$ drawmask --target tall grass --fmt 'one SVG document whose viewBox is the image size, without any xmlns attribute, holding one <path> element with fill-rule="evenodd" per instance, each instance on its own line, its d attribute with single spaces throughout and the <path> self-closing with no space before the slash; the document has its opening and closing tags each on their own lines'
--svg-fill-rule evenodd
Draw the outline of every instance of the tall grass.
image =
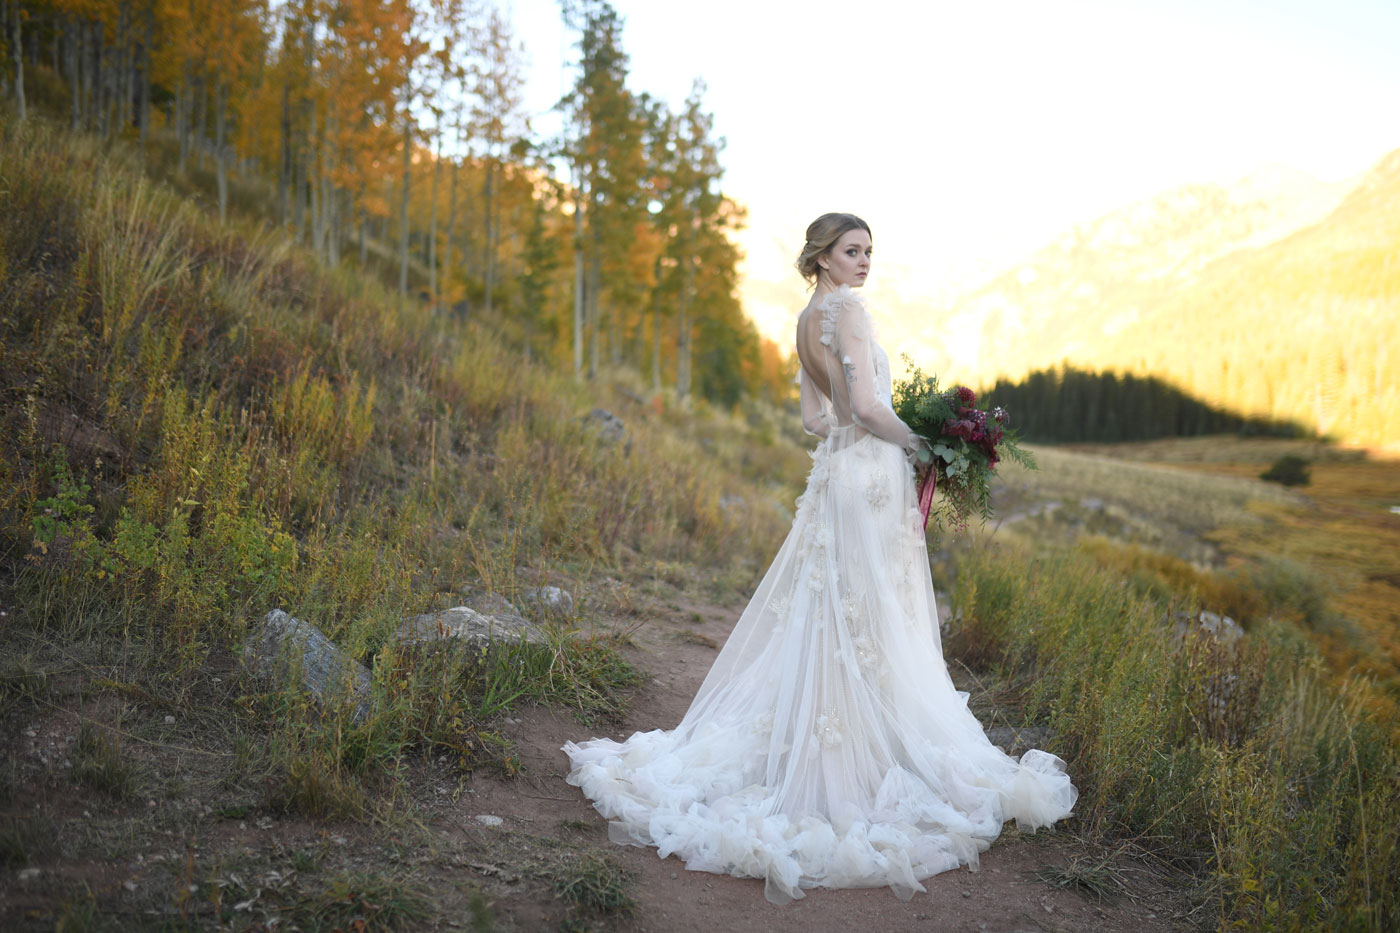
<svg viewBox="0 0 1400 933">
<path fill-rule="evenodd" d="M 1367 713 L 1365 681 L 1335 690 L 1319 656 L 1299 629 L 1286 622 L 1260 623 L 1237 645 L 1221 644 L 1208 635 L 1175 635 L 1172 603 L 1142 591 L 1082 552 L 1067 549 L 1032 556 L 1014 549 L 966 551 L 956 564 L 957 590 L 963 621 L 954 641 L 974 645 L 1009 677 L 1023 684 L 1027 716 L 1050 724 L 1082 793 L 1076 815 L 1085 832 L 1104 839 L 1131 840 L 1215 881 L 1218 924 L 1249 929 L 1387 929 L 1400 922 L 1400 758 L 1390 740 L 1390 725 Z"/>
<path fill-rule="evenodd" d="M 46 630 L 114 635 L 150 646 L 160 688 L 181 696 L 214 658 L 236 653 L 251 624 L 275 606 L 307 619 L 374 671 L 374 711 L 365 725 L 310 710 L 298 697 L 250 693 L 247 707 L 269 730 L 293 787 L 280 798 L 335 813 L 358 809 L 343 780 L 371 780 L 413 748 L 450 747 L 467 763 L 504 754 L 489 719 L 508 704 L 527 698 L 571 706 L 583 717 L 615 712 L 638 677 L 606 630 L 502 653 L 500 663 L 458 658 L 451 669 L 397 653 L 391 636 L 403 617 L 458 602 L 464 587 L 513 599 L 522 587 L 551 581 L 574 584 L 585 629 L 605 600 L 588 592 L 588 570 L 645 577 L 654 561 L 689 562 L 699 575 L 747 581 L 758 572 L 786 522 L 775 501 L 790 500 L 801 471 L 801 450 L 726 412 L 639 402 L 623 373 L 588 385 L 524 358 L 487 318 L 466 322 L 389 294 L 371 279 L 325 267 L 280 237 L 250 225 L 222 228 L 167 188 L 148 181 L 132 159 L 33 121 L 0 124 L 0 429 L 0 555 L 19 595 L 25 624 Z M 620 413 L 631 443 L 612 444 L 589 429 L 585 415 L 599 404 Z M 743 511 L 720 508 L 726 494 L 753 504 Z M 755 448 L 773 452 L 764 463 L 748 459 Z"/>
</svg>

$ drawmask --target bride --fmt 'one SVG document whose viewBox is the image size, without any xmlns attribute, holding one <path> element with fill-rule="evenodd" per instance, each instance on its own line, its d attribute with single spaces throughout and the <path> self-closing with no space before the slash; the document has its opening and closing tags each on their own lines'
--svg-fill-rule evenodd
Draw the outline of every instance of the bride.
<svg viewBox="0 0 1400 933">
<path fill-rule="evenodd" d="M 1060 758 L 1035 749 L 1014 760 L 990 743 L 947 673 L 941 650 L 933 593 L 910 457 L 921 443 L 891 409 L 889 360 L 875 339 L 869 314 L 858 294 L 871 264 L 871 230 L 854 214 L 825 214 L 811 224 L 796 267 L 816 288 L 796 328 L 803 424 L 821 440 L 792 528 L 678 727 L 634 734 L 622 743 L 605 738 L 564 745 L 573 767 L 568 777 L 608 820 L 611 840 L 678 855 L 689 869 L 764 879 L 766 897 L 777 904 L 803 897 L 803 889 L 890 886 L 903 900 L 924 889 L 920 880 L 964 864 L 973 868 L 1008 818 L 1031 830 L 1068 816 L 1077 796 Z"/>
</svg>

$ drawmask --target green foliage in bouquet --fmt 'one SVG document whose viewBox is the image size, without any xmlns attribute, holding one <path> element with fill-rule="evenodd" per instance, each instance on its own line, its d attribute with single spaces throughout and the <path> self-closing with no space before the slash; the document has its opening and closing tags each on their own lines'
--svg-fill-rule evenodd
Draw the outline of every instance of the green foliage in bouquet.
<svg viewBox="0 0 1400 933">
<path fill-rule="evenodd" d="M 894 384 L 893 410 L 929 447 L 927 466 L 920 469 L 931 470 L 938 490 L 943 493 L 943 502 L 937 512 L 941 520 L 945 515 L 955 530 L 964 530 L 974 513 L 984 522 L 991 517 L 990 480 L 998 461 L 1008 458 L 1030 469 L 1037 468 L 1032 456 L 1019 446 L 1017 433 L 1009 427 L 1009 414 L 999 406 L 991 411 L 976 407 L 976 394 L 964 385 L 941 391 L 936 375 L 926 375 L 911 363 L 909 377 Z"/>
</svg>

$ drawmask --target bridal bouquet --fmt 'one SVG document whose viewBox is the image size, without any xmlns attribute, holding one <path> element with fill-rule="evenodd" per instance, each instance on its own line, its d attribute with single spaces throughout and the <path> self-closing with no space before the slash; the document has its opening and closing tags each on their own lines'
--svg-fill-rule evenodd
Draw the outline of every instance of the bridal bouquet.
<svg viewBox="0 0 1400 933">
<path fill-rule="evenodd" d="M 909 377 L 894 384 L 893 407 L 897 415 L 928 444 L 928 451 L 921 450 L 918 468 L 918 488 L 920 508 L 927 528 L 935 487 L 942 490 L 945 504 L 939 511 L 946 514 L 955 531 L 964 531 L 974 512 L 984 521 L 991 517 L 989 482 L 999 460 L 1007 458 L 1035 470 L 1034 457 L 1020 448 L 1015 432 L 1009 428 L 1009 414 L 999 406 L 990 411 L 977 407 L 976 393 L 963 385 L 942 392 L 936 376 L 926 376 L 917 368 L 912 368 Z"/>
</svg>

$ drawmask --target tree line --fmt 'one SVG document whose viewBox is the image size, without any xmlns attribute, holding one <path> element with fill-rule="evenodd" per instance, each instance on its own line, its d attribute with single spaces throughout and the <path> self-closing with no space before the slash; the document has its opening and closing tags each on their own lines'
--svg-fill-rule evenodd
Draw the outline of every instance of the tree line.
<svg viewBox="0 0 1400 933">
<path fill-rule="evenodd" d="M 1297 436 L 1306 433 L 1299 424 L 1243 415 L 1202 401 L 1161 379 L 1128 373 L 1096 372 L 1064 365 L 1057 368 L 1038 370 L 1017 381 L 1002 378 L 981 398 L 984 405 L 1004 407 L 1010 414 L 1010 424 L 1026 440 L 1036 442 L 1080 442 L 1103 443 L 1223 433 L 1254 435 Z"/>
<path fill-rule="evenodd" d="M 737 296 L 739 254 L 729 235 L 744 223 L 744 209 L 723 193 L 722 151 L 699 79 L 679 109 L 630 86 L 622 18 L 606 0 L 562 0 L 561 16 L 577 38 L 572 85 L 558 104 L 565 128 L 552 138 L 535 134 L 523 108 L 524 52 L 501 8 L 465 0 L 0 0 L 7 92 L 20 121 L 36 106 L 36 89 L 76 132 L 132 139 L 141 149 L 162 148 L 179 177 L 206 178 L 221 222 L 235 209 L 265 215 L 329 263 L 374 268 L 408 298 L 426 299 L 447 313 L 486 312 L 530 354 L 594 377 L 602 367 L 629 366 L 683 400 L 697 393 L 725 406 L 751 395 L 788 398 L 788 359 L 745 318 Z"/>
</svg>

